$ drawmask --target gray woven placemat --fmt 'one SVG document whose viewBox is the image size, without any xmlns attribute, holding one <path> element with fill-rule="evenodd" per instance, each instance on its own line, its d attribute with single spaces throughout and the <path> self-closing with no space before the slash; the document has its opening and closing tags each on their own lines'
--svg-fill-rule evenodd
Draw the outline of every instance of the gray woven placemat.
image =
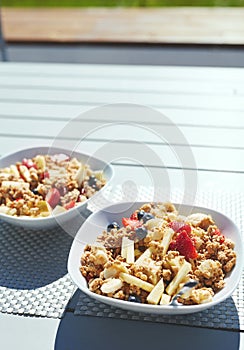
<svg viewBox="0 0 244 350">
<path fill-rule="evenodd" d="M 68 301 L 74 292 L 75 288 L 67 272 L 66 266 L 69 252 L 73 239 L 60 228 L 42 231 L 34 231 L 15 226 L 5 223 L 0 220 L 0 311 L 5 313 L 41 316 L 57 318 L 61 317 Z"/>
<path fill-rule="evenodd" d="M 76 288 L 67 273 L 66 265 L 69 252 L 72 242 L 72 238 L 60 228 L 42 231 L 33 231 L 10 225 L 0 220 L 0 312 L 57 318 L 61 317 L 69 300 L 72 296 Z M 242 212 L 244 205 L 244 194 L 238 193 L 209 193 L 205 192 L 197 196 L 198 200 L 196 204 L 219 210 L 231 217 L 243 229 Z M 232 298 L 228 300 L 228 307 L 215 312 L 211 319 L 204 314 L 202 320 L 194 320 L 189 324 L 208 325 L 215 325 L 226 324 L 235 329 L 239 326 L 243 329 L 244 318 L 243 313 L 243 280 Z M 81 295 L 74 314 L 81 315 L 87 314 L 95 316 L 127 318 L 137 319 L 142 316 L 146 320 L 152 320 L 149 315 L 130 315 L 118 309 L 110 311 L 108 306 L 97 302 L 85 296 Z M 126 200 L 148 201 L 153 199 L 153 192 L 151 188 L 141 187 L 135 199 L 133 192 L 128 188 Z M 120 186 L 105 199 L 111 202 L 119 201 L 122 197 Z M 108 203 L 102 199 L 91 204 L 91 208 L 96 211 Z M 182 191 L 175 191 L 170 199 L 179 203 L 183 197 Z M 179 323 L 178 316 L 170 320 L 164 320 L 164 322 Z M 164 193 L 158 193 L 158 200 L 164 200 Z M 228 315 L 227 320 L 223 323 L 222 315 Z"/>
<path fill-rule="evenodd" d="M 87 315 L 101 317 L 106 317 L 123 319 L 148 321 L 175 324 L 195 326 L 208 327 L 219 329 L 240 330 L 244 331 L 244 273 L 238 287 L 232 296 L 225 301 L 211 308 L 201 312 L 187 315 L 175 315 L 177 316 L 145 314 L 127 311 L 104 304 L 92 299 L 83 293 L 80 294 L 78 302 L 75 309 L 75 315 Z M 244 193 L 224 192 L 219 192 L 215 191 L 215 193 L 206 192 L 198 193 L 195 205 L 204 206 L 220 211 L 233 219 L 243 232 L 243 222 Z M 151 200 L 153 194 L 151 188 L 141 188 L 136 200 Z M 171 196 L 171 200 L 179 203 L 182 199 L 183 195 L 182 191 L 175 191 Z M 121 189 L 118 190 L 114 197 L 119 199 Z M 131 200 L 136 199 L 131 197 Z M 190 203 L 191 198 L 188 199 Z"/>
<path fill-rule="evenodd" d="M 204 311 L 192 314 L 182 315 L 176 315 L 172 316 L 168 315 L 158 315 L 133 312 L 113 307 L 97 301 L 93 299 L 81 292 L 79 298 L 74 314 L 77 315 L 84 315 L 133 320 L 137 320 L 155 322 L 168 323 L 173 324 L 194 326 L 209 327 L 218 329 L 239 330 L 244 330 L 244 313 L 243 290 L 244 285 L 243 283 L 244 279 L 242 278 L 238 288 L 233 295 L 225 301 L 211 308 Z"/>
</svg>

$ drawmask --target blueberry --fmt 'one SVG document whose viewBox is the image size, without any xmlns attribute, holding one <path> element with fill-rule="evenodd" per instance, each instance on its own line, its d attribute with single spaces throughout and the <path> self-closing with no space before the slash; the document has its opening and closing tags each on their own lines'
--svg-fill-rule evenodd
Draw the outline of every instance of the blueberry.
<svg viewBox="0 0 244 350">
<path fill-rule="evenodd" d="M 130 302 L 141 303 L 141 301 L 140 297 L 139 297 L 135 295 L 129 295 L 128 300 Z"/>
<path fill-rule="evenodd" d="M 107 232 L 109 232 L 113 229 L 117 229 L 117 231 L 120 227 L 118 223 L 117 222 L 113 222 L 107 226 Z"/>
<path fill-rule="evenodd" d="M 139 227 L 135 229 L 136 237 L 140 240 L 141 240 L 146 237 L 147 233 L 147 229 L 146 228 L 142 226 L 143 227 Z"/>
<path fill-rule="evenodd" d="M 141 220 L 145 214 L 146 213 L 142 210 L 138 212 L 137 215 L 138 220 Z"/>
<path fill-rule="evenodd" d="M 155 216 L 149 213 L 145 213 L 143 217 L 142 218 L 142 219 L 144 223 L 148 221 L 149 220 L 153 219 L 154 217 Z"/>
<path fill-rule="evenodd" d="M 96 186 L 97 180 L 97 178 L 93 175 L 92 174 L 89 178 L 88 183 L 88 185 L 92 187 Z"/>
<path fill-rule="evenodd" d="M 32 192 L 34 195 L 39 195 L 39 193 L 37 189 L 33 189 Z"/>
</svg>

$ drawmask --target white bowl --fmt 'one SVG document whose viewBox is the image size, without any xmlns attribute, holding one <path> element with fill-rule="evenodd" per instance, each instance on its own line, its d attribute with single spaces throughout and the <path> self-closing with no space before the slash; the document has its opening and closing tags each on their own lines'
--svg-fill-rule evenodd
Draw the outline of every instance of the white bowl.
<svg viewBox="0 0 244 350">
<path fill-rule="evenodd" d="M 47 217 L 39 218 L 33 218 L 25 216 L 17 217 L 0 213 L 0 219 L 12 224 L 33 229 L 46 229 L 57 225 L 64 226 L 81 215 L 86 218 L 89 212 L 87 208 L 89 201 L 103 191 L 104 189 L 112 179 L 114 172 L 111 165 L 90 155 L 79 152 L 61 148 L 44 146 L 35 147 L 19 150 L 0 158 L 0 168 L 7 167 L 25 158 L 32 158 L 39 154 L 47 154 L 51 155 L 58 154 L 66 154 L 70 156 L 75 157 L 82 162 L 89 164 L 92 170 L 103 170 L 106 181 L 107 179 L 106 185 L 93 196 L 75 207 L 57 215 L 51 215 Z M 74 229 L 70 233 L 74 234 L 78 231 Z M 81 221 L 80 223 L 78 227 L 80 227 Z"/>
<path fill-rule="evenodd" d="M 198 212 L 203 213 L 210 214 L 225 236 L 233 240 L 235 244 L 235 251 L 237 255 L 237 262 L 231 273 L 225 278 L 226 286 L 214 296 L 212 302 L 197 305 L 187 306 L 174 306 L 154 305 L 135 303 L 116 299 L 96 294 L 92 292 L 88 289 L 86 280 L 81 274 L 79 270 L 80 264 L 80 258 L 83 253 L 85 245 L 95 243 L 98 235 L 106 228 L 108 224 L 114 221 L 121 223 L 121 217 L 128 217 L 145 202 L 137 202 L 135 203 L 118 203 L 105 208 L 91 215 L 82 226 L 78 232 L 73 242 L 68 259 L 68 271 L 72 279 L 79 289 L 91 297 L 101 302 L 124 309 L 133 311 L 160 314 L 184 314 L 197 312 L 208 308 L 221 302 L 231 295 L 238 284 L 242 273 L 243 261 L 243 245 L 240 232 L 236 225 L 227 217 L 216 211 L 200 207 L 193 207 L 183 204 L 179 205 L 175 204 L 179 209 L 180 214 L 185 215 Z"/>
</svg>

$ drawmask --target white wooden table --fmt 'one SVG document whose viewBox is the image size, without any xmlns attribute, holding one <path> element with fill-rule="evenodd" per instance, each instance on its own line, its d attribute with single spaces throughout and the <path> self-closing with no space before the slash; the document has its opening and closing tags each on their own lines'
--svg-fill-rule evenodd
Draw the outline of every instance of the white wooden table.
<svg viewBox="0 0 244 350">
<path fill-rule="evenodd" d="M 167 116 L 171 122 L 158 124 L 150 119 L 141 121 L 143 128 L 136 128 L 128 123 L 132 122 L 130 115 L 124 115 L 123 125 L 115 125 L 115 119 L 109 120 L 106 116 L 97 114 L 89 119 L 85 113 L 78 124 L 90 133 L 82 143 L 82 151 L 90 153 L 95 153 L 112 140 L 116 140 L 122 149 L 126 145 L 132 148 L 140 141 L 159 156 L 159 164 L 153 159 L 145 158 L 145 164 L 139 164 L 127 159 L 113 159 L 116 175 L 112 186 L 123 184 L 126 180 L 136 181 L 137 185 L 151 186 L 153 182 L 149 172 L 156 168 L 160 172 L 161 163 L 170 178 L 171 191 L 182 188 L 182 170 L 185 176 L 197 175 L 198 191 L 244 191 L 244 69 L 163 67 L 137 66 L 33 64 L 0 63 L 0 151 L 1 155 L 15 150 L 33 145 L 51 144 L 72 119 L 94 107 L 114 103 L 125 103 L 149 106 Z M 25 317 L 4 314 L 0 314 L 0 349 L 53 349 L 60 321 L 56 319 Z M 166 326 L 162 329 L 167 348 L 176 331 L 182 339 L 182 345 L 192 335 L 204 345 L 209 336 L 215 335 L 219 341 L 233 337 L 233 349 L 244 349 L 243 333 L 211 330 L 178 326 Z M 92 333 L 92 325 L 99 327 L 98 321 L 94 318 L 77 317 L 71 321 L 73 332 L 80 330 L 75 341 L 85 344 L 84 348 L 89 349 L 89 338 Z M 179 160 L 179 156 L 190 145 L 196 164 Z M 168 146 L 167 137 L 175 128 L 185 135 L 184 143 L 177 137 Z M 62 140 L 67 145 L 79 140 L 79 132 L 74 132 L 73 138 Z M 163 130 L 164 141 L 154 133 L 155 125 L 159 130 Z M 70 346 L 62 349 L 79 349 L 77 343 L 71 341 Z M 122 329 L 122 320 L 112 325 Z M 106 328 L 110 321 L 106 321 L 102 326 Z M 81 333 L 85 323 L 85 332 Z M 100 129 L 95 127 L 103 125 Z"/>
</svg>

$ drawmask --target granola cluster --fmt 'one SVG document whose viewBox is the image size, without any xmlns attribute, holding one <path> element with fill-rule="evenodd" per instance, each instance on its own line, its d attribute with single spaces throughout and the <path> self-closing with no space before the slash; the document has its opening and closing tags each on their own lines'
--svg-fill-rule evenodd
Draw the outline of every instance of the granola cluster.
<svg viewBox="0 0 244 350">
<path fill-rule="evenodd" d="M 226 274 L 231 272 L 236 262 L 236 255 L 233 242 L 222 235 L 211 216 L 200 213 L 184 217 L 179 214 L 172 203 L 147 203 L 133 213 L 130 218 L 122 218 L 122 227 L 117 223 L 110 224 L 97 239 L 97 245 L 87 245 L 81 258 L 80 271 L 87 281 L 89 289 L 93 292 L 102 295 L 123 300 L 143 303 L 167 305 L 187 281 L 193 280 L 198 282 L 197 286 L 179 297 L 178 301 L 186 305 L 198 304 L 210 302 L 215 293 L 224 288 Z"/>
<path fill-rule="evenodd" d="M 8 215 L 15 216 L 43 217 L 58 214 L 70 209 L 84 201 L 92 196 L 104 186 L 106 182 L 102 171 L 94 171 L 86 164 L 84 164 L 75 158 L 71 158 L 64 154 L 58 154 L 54 155 L 38 155 L 30 159 L 25 159 L 0 170 L 0 212 Z"/>
</svg>

